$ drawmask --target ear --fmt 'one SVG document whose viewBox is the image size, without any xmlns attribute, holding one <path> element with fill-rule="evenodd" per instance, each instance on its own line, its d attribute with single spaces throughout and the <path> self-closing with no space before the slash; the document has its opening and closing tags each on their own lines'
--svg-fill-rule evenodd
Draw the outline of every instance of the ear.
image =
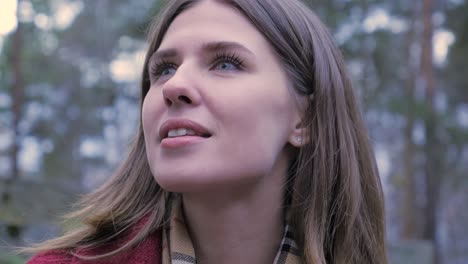
<svg viewBox="0 0 468 264">
<path fill-rule="evenodd" d="M 306 130 L 306 128 L 303 124 L 301 120 L 298 120 L 294 128 L 291 132 L 289 138 L 289 143 L 295 147 L 299 148 L 303 146 L 309 142 L 308 134 Z"/>
</svg>

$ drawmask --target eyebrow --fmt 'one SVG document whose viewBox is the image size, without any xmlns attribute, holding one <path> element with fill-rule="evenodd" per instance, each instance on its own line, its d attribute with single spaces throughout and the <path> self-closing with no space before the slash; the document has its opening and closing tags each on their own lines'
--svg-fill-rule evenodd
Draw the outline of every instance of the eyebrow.
<svg viewBox="0 0 468 264">
<path fill-rule="evenodd" d="M 202 43 L 201 49 L 203 52 L 212 53 L 218 52 L 224 50 L 232 50 L 232 49 L 247 53 L 254 56 L 253 52 L 241 44 L 237 42 L 223 41 L 217 41 L 213 42 Z M 167 59 L 173 58 L 178 56 L 178 51 L 174 48 L 168 48 L 170 49 L 158 50 L 150 57 L 150 62 Z"/>
<path fill-rule="evenodd" d="M 204 43 L 202 46 L 202 50 L 210 52 L 214 52 L 222 50 L 235 49 L 242 51 L 251 55 L 255 54 L 247 48 L 241 44 L 237 42 L 220 41 L 218 42 L 212 42 Z"/>
</svg>

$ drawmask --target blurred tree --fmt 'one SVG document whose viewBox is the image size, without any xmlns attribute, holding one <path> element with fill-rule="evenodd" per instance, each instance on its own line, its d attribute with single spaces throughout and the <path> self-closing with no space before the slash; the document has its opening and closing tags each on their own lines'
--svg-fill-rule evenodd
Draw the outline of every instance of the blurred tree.
<svg viewBox="0 0 468 264">
<path fill-rule="evenodd" d="M 10 50 L 8 63 L 10 70 L 11 79 L 10 84 L 10 90 L 12 101 L 12 128 L 12 140 L 10 157 L 11 165 L 10 174 L 6 178 L 4 191 L 1 196 L 0 205 L 1 207 L 6 208 L 10 207 L 12 200 L 11 185 L 14 185 L 18 180 L 20 176 L 19 164 L 18 159 L 21 146 L 20 130 L 19 126 L 22 119 L 22 110 L 24 98 L 23 75 L 22 61 L 23 45 L 22 35 L 23 28 L 22 23 L 18 23 L 16 30 L 13 34 L 12 39 L 12 46 Z M 6 224 L 6 228 L 8 235 L 14 239 L 20 238 L 22 226 L 15 222 L 11 222 Z"/>
<path fill-rule="evenodd" d="M 0 236 L 19 237 L 21 228 L 26 226 L 31 230 L 42 223 L 50 225 L 69 205 L 76 198 L 76 194 L 83 193 L 110 174 L 113 167 L 124 152 L 130 135 L 134 132 L 138 118 L 137 95 L 139 91 L 137 78 L 120 80 L 118 75 L 125 75 L 136 67 L 130 64 L 143 59 L 138 52 L 144 47 L 145 24 L 149 22 L 155 9 L 159 7 L 159 1 L 89 1 L 73 0 L 31 1 L 19 0 L 18 5 L 19 25 L 9 37 L 5 38 L 0 59 L 2 94 L 11 99 L 11 107 L 0 108 L 0 118 L 11 125 L 2 128 L 0 135 L 4 138 L 11 135 L 12 142 L 7 152 L 1 154 L 11 158 L 10 172 L 0 180 Z M 120 60 L 125 62 L 114 70 L 111 65 Z M 134 117 L 127 119 L 134 112 Z"/>
<path fill-rule="evenodd" d="M 434 106 L 436 82 L 435 82 L 433 60 L 433 38 L 434 34 L 433 23 L 433 0 L 423 0 L 422 7 L 423 32 L 422 43 L 421 70 L 421 76 L 424 86 L 427 106 L 424 118 L 425 128 L 425 142 L 424 146 L 425 158 L 425 179 L 426 191 L 425 196 L 426 200 L 425 215 L 425 223 L 423 233 L 423 238 L 433 242 L 434 248 L 434 264 L 440 263 L 440 259 L 439 246 L 437 236 L 437 223 L 438 217 L 437 215 L 440 202 L 440 187 L 442 176 L 441 166 L 443 166 L 440 154 L 443 152 L 439 143 L 438 133 L 440 130 L 438 126 L 438 121 L 436 117 L 436 112 Z"/>
<path fill-rule="evenodd" d="M 448 59 L 445 67 L 438 68 L 437 77 L 443 81 L 443 85 L 447 98 L 448 111 L 443 117 L 443 124 L 446 129 L 442 137 L 444 145 L 447 151 L 443 157 L 445 164 L 443 176 L 451 180 L 443 184 L 444 196 L 443 203 L 440 207 L 439 217 L 443 218 L 446 223 L 443 230 L 448 234 L 441 246 L 444 251 L 444 260 L 448 263 L 465 263 L 468 259 L 468 232 L 466 225 L 468 218 L 467 210 L 465 210 L 468 199 L 468 158 L 468 91 L 466 87 L 468 83 L 468 63 L 466 59 L 468 55 L 468 33 L 466 29 L 468 25 L 468 1 L 448 1 L 446 5 L 446 25 L 448 30 L 453 33 L 452 37 L 454 42 L 448 54 Z"/>
<path fill-rule="evenodd" d="M 435 263 L 440 263 L 447 254 L 441 245 L 445 241 L 451 241 L 451 237 L 441 240 L 441 227 L 445 225 L 441 214 L 448 201 L 443 199 L 444 195 L 450 197 L 454 187 L 443 187 L 467 181 L 466 175 L 467 167 L 463 161 L 467 158 L 466 141 L 467 128 L 458 123 L 457 116 L 467 115 L 465 86 L 468 80 L 466 72 L 467 40 L 466 27 L 466 1 L 354 1 L 317 1 L 308 1 L 332 29 L 347 59 L 356 87 L 361 93 L 372 136 L 376 143 L 376 148 L 383 148 L 392 158 L 389 170 L 392 185 L 387 187 L 387 206 L 389 210 L 389 226 L 396 226 L 397 236 L 390 234 L 393 238 L 410 240 L 421 239 L 432 241 L 435 251 Z M 434 53 L 441 51 L 433 49 L 436 38 L 435 32 L 445 30 L 445 25 L 450 25 L 457 40 L 446 62 L 439 65 L 439 69 L 434 68 Z M 438 42 L 443 48 L 450 48 L 450 44 Z"/>
<path fill-rule="evenodd" d="M 408 58 L 406 62 L 407 74 L 405 74 L 406 84 L 404 87 L 405 91 L 406 101 L 405 110 L 407 118 L 403 133 L 404 137 L 403 164 L 403 183 L 402 187 L 404 194 L 401 213 L 402 225 L 400 235 L 401 239 L 413 239 L 419 237 L 418 230 L 418 224 L 421 219 L 416 202 L 417 191 L 416 184 L 416 175 L 415 156 L 417 148 L 413 140 L 413 132 L 415 128 L 416 116 L 412 108 L 416 104 L 415 91 L 418 69 L 412 61 L 414 56 L 411 51 L 412 46 L 416 40 L 416 31 L 415 27 L 417 22 L 416 16 L 417 10 L 416 2 L 412 2 L 412 7 L 408 19 L 409 27 L 406 33 L 406 39 L 405 58 Z"/>
</svg>

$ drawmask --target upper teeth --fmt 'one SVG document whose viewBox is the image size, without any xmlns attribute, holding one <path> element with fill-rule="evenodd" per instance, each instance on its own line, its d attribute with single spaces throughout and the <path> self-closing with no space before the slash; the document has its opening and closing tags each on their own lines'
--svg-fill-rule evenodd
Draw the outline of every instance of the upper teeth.
<svg viewBox="0 0 468 264">
<path fill-rule="evenodd" d="M 195 135 L 195 132 L 193 130 L 184 128 L 180 128 L 178 129 L 173 129 L 169 130 L 168 135 L 168 137 L 173 137 L 189 135 Z"/>
</svg>

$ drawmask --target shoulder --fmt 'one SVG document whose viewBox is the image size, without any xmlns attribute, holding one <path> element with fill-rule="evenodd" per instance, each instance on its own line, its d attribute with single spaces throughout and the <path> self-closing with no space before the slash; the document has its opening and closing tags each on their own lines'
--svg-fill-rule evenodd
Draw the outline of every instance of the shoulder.
<svg viewBox="0 0 468 264">
<path fill-rule="evenodd" d="M 162 249 L 161 232 L 156 232 L 147 238 L 136 247 L 110 258 L 92 261 L 86 261 L 74 256 L 69 252 L 56 250 L 47 251 L 39 254 L 30 259 L 26 264 L 106 264 L 117 263 L 140 264 L 160 264 L 162 255 L 161 254 Z M 105 246 L 98 248 L 84 251 L 80 250 L 76 253 L 84 255 L 90 256 L 111 251 L 115 248 L 111 246 Z"/>
</svg>

